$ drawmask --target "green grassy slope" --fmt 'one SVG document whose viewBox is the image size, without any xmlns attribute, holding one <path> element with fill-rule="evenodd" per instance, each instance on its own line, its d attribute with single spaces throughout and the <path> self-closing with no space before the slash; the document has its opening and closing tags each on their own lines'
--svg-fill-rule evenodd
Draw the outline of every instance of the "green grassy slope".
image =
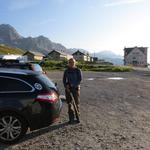
<svg viewBox="0 0 150 150">
<path fill-rule="evenodd" d="M 0 44 L 0 54 L 15 54 L 22 55 L 22 54 L 26 52 L 22 50 L 17 48 L 13 48 L 5 45 Z"/>
</svg>

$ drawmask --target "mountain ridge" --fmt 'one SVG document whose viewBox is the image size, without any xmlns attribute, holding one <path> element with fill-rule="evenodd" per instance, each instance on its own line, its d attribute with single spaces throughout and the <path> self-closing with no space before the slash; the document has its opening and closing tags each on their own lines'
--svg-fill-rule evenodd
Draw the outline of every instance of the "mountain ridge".
<svg viewBox="0 0 150 150">
<path fill-rule="evenodd" d="M 0 44 L 5 44 L 6 46 L 10 46 L 10 47 L 22 49 L 22 50 L 27 51 L 27 50 L 40 52 L 46 55 L 51 51 L 55 49 L 56 50 L 67 53 L 71 54 L 78 50 L 82 51 L 80 52 L 89 53 L 91 57 L 92 56 L 98 57 L 100 59 L 104 59 L 113 63 L 116 64 L 116 60 L 117 60 L 117 64 L 123 64 L 123 57 L 120 56 L 115 54 L 111 51 L 101 51 L 94 54 L 95 53 L 91 53 L 87 50 L 80 48 L 72 48 L 68 49 L 63 45 L 62 44 L 53 42 L 48 38 L 42 35 L 36 36 L 38 37 L 34 37 L 28 36 L 30 37 L 24 37 L 18 33 L 16 29 L 10 25 L 8 24 L 0 24 Z"/>
<path fill-rule="evenodd" d="M 123 56 L 115 54 L 114 52 L 107 50 L 103 50 L 105 51 L 95 52 L 97 53 L 92 53 L 92 56 L 98 57 L 99 59 L 103 59 L 112 63 L 115 65 L 123 65 Z"/>
<path fill-rule="evenodd" d="M 33 37 L 29 36 L 30 37 L 24 37 L 19 34 L 16 30 L 15 28 L 8 24 L 1 24 L 0 27 L 0 44 L 4 44 L 9 46 L 22 49 L 26 51 L 27 50 L 32 50 L 40 52 L 44 54 L 46 54 L 52 50 L 54 49 L 65 52 L 67 51 L 67 48 L 64 46 L 62 44 L 53 42 L 46 37 L 42 35 L 41 35 L 37 37 Z"/>
</svg>

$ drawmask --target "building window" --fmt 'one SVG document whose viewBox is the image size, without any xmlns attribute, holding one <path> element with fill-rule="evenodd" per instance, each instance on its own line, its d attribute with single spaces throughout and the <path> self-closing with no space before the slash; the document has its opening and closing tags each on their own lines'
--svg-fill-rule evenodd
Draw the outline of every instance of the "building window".
<svg viewBox="0 0 150 150">
<path fill-rule="evenodd" d="M 133 59 L 136 59 L 136 57 L 133 57 Z"/>
</svg>

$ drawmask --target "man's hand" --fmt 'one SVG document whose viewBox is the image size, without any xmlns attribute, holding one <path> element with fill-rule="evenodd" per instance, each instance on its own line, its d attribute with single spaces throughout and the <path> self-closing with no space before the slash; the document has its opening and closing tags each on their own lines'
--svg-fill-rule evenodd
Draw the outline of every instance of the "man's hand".
<svg viewBox="0 0 150 150">
<path fill-rule="evenodd" d="M 70 86 L 68 84 L 66 87 L 66 91 L 69 92 L 70 92 Z"/>
</svg>

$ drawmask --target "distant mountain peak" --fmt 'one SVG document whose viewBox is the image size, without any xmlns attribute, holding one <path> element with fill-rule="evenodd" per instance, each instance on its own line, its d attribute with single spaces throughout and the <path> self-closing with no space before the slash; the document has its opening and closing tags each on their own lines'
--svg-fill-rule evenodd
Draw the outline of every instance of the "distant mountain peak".
<svg viewBox="0 0 150 150">
<path fill-rule="evenodd" d="M 116 65 L 123 65 L 123 56 L 115 54 L 114 52 L 108 50 L 104 51 L 106 50 L 98 52 L 95 53 L 92 53 L 92 55 L 95 55 L 93 56 L 100 58 L 98 59 L 103 59 Z"/>
<path fill-rule="evenodd" d="M 4 41 L 4 44 L 8 42 L 10 42 L 11 44 L 12 41 L 17 40 L 22 38 L 22 36 L 20 36 L 18 32 L 17 32 L 15 28 L 8 24 L 1 24 L 0 27 L 0 41 Z"/>
<path fill-rule="evenodd" d="M 24 37 L 19 34 L 16 30 L 15 28 L 8 24 L 1 24 L 0 27 L 0 44 L 4 44 L 8 46 L 19 48 L 25 50 L 30 50 L 40 52 L 44 54 L 48 54 L 50 51 L 55 50 L 60 51 L 71 54 L 78 50 L 85 53 L 89 53 L 88 51 L 80 48 L 74 48 L 68 49 L 64 46 L 62 44 L 53 42 L 46 37 L 42 35 L 36 36 L 38 37 L 34 37 L 28 36 L 30 37 Z M 109 60 L 115 64 L 115 63 L 117 59 L 117 64 L 119 61 L 119 63 L 123 62 L 123 58 L 121 56 L 117 55 L 114 53 L 110 51 L 101 51 L 103 52 L 95 53 L 91 54 L 91 56 L 99 57 L 100 59 L 103 58 L 107 60 Z"/>
<path fill-rule="evenodd" d="M 0 27 L 0 44 L 4 44 L 9 46 L 14 47 L 20 48 L 24 50 L 31 50 L 40 52 L 44 54 L 46 54 L 50 52 L 50 51 L 54 49 L 66 52 L 68 50 L 62 44 L 56 43 L 53 42 L 46 37 L 42 35 L 41 35 L 37 37 L 30 37 L 32 36 L 27 37 L 23 37 L 17 32 L 15 28 L 8 24 L 1 24 Z"/>
<path fill-rule="evenodd" d="M 113 52 L 109 50 L 105 50 L 95 53 L 96 54 L 101 57 L 103 57 L 104 56 L 110 58 L 108 57 L 115 58 L 122 58 L 122 56 L 120 55 L 118 55 Z"/>
<path fill-rule="evenodd" d="M 12 26 L 8 24 L 1 24 L 0 27 L 7 28 L 15 30 L 16 29 Z"/>
<path fill-rule="evenodd" d="M 48 38 L 42 35 L 40 35 L 36 38 Z"/>
</svg>

